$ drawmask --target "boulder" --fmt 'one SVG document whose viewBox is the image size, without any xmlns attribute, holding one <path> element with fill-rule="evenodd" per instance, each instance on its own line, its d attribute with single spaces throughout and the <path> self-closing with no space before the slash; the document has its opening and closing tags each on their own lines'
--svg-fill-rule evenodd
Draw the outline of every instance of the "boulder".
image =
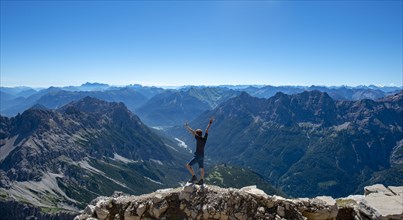
<svg viewBox="0 0 403 220">
<path fill-rule="evenodd" d="M 364 187 L 364 195 L 354 195 L 343 198 L 338 200 L 339 210 L 343 209 L 344 215 L 347 209 L 348 211 L 353 213 L 356 219 L 382 219 L 399 220 L 403 219 L 403 186 L 394 186 L 386 187 L 380 183 L 375 185 Z"/>
<path fill-rule="evenodd" d="M 278 206 L 277 209 L 276 213 L 281 217 L 284 217 L 285 215 L 285 208 L 282 206 Z"/>
<path fill-rule="evenodd" d="M 372 190 L 375 188 L 371 188 L 372 192 L 366 195 L 360 202 L 359 207 L 362 212 L 367 212 L 370 216 L 374 218 L 385 219 L 399 219 L 399 220 L 403 219 L 403 194 L 399 190 L 403 188 L 403 187 L 396 187 L 392 189 L 387 188 L 383 186 L 377 186 L 376 190 Z M 397 191 L 397 193 L 394 192 Z"/>
<path fill-rule="evenodd" d="M 245 192 L 250 194 L 254 196 L 260 197 L 267 198 L 268 196 L 264 191 L 257 188 L 256 185 L 252 185 L 254 186 L 249 186 L 241 188 L 239 191 L 241 192 Z"/>
<path fill-rule="evenodd" d="M 159 218 L 160 218 L 160 217 L 168 208 L 169 207 L 167 201 L 164 201 L 158 204 L 154 204 L 153 209 L 153 213 L 154 217 Z"/>
<path fill-rule="evenodd" d="M 146 210 L 147 208 L 146 204 L 141 204 L 137 207 L 136 211 L 137 215 L 141 217 Z"/>
<path fill-rule="evenodd" d="M 108 215 L 109 217 L 109 213 L 108 209 L 105 208 L 101 206 L 96 206 L 95 209 L 95 215 L 97 215 L 93 217 L 96 217 L 101 220 L 106 219 L 107 219 Z"/>
<path fill-rule="evenodd" d="M 366 196 L 373 193 L 381 193 L 387 195 L 393 195 L 393 193 L 383 185 L 381 184 L 374 184 L 376 185 L 368 186 L 364 187 L 364 195 Z"/>
<path fill-rule="evenodd" d="M 332 197 L 326 196 L 320 196 L 313 199 L 307 200 L 309 201 L 304 203 L 308 206 L 304 206 L 300 207 L 300 210 L 302 210 L 303 215 L 309 219 L 316 220 L 327 220 L 336 219 L 336 218 L 338 214 L 338 210 L 336 202 Z"/>
<path fill-rule="evenodd" d="M 84 208 L 84 213 L 89 215 L 93 215 L 95 211 L 95 206 L 93 205 L 87 205 L 85 209 Z"/>
</svg>

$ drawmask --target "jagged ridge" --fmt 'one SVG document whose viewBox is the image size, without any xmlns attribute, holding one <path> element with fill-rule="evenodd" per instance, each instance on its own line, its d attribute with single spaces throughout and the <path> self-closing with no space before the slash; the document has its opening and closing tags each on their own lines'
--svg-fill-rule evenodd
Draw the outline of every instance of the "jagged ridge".
<svg viewBox="0 0 403 220">
<path fill-rule="evenodd" d="M 87 97 L 66 105 L 56 110 L 46 110 L 36 107 L 12 118 L 0 117 L 0 200 L 4 201 L 13 200 L 33 204 L 45 212 L 67 210 L 77 212 L 93 199 L 100 195 L 110 195 L 116 190 L 132 194 L 139 194 L 152 192 L 162 186 L 177 186 L 177 181 L 185 171 L 182 164 L 172 158 L 181 158 L 181 154 L 176 154 L 175 147 L 169 148 L 163 139 L 145 125 L 141 121 L 135 114 L 131 113 L 123 103 L 110 103 L 91 97 Z M 1 205 L 0 212 L 5 209 Z"/>
<path fill-rule="evenodd" d="M 400 181 L 394 181 L 395 177 L 402 174 L 402 120 L 403 112 L 400 106 L 403 101 L 403 92 L 378 100 L 342 101 L 335 101 L 328 94 L 317 91 L 313 91 L 292 95 L 278 93 L 269 99 L 256 98 L 244 93 L 220 105 L 214 110 L 204 113 L 190 123 L 193 128 L 205 128 L 206 118 L 215 116 L 215 121 L 212 127 L 206 147 L 206 154 L 213 163 L 225 163 L 248 168 L 260 174 L 269 181 L 288 195 L 296 197 L 310 197 L 323 194 L 339 197 L 359 192 L 363 186 L 378 183 L 390 185 L 401 185 Z M 194 142 L 191 137 L 185 134 L 186 130 L 180 127 L 167 131 L 189 144 Z M 372 180 L 376 172 L 391 170 L 395 170 L 395 174 L 381 182 Z"/>
</svg>

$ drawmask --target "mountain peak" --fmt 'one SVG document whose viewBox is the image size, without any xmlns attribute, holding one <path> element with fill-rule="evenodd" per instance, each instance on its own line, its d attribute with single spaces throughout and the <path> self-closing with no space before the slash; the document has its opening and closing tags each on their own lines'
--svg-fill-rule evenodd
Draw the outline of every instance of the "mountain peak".
<svg viewBox="0 0 403 220">
<path fill-rule="evenodd" d="M 282 92 L 276 92 L 274 96 L 271 98 L 275 99 L 279 99 L 283 98 L 288 97 L 288 95 Z"/>
<path fill-rule="evenodd" d="M 110 86 L 108 84 L 93 82 L 95 83 L 85 82 L 87 83 L 80 85 L 83 86 L 96 86 L 94 87 L 103 86 Z"/>
<path fill-rule="evenodd" d="M 262 100 L 265 100 L 255 97 L 251 96 L 249 93 L 242 91 L 239 95 L 234 97 L 230 99 L 226 102 L 222 103 L 221 106 L 229 106 L 234 110 L 242 110 L 249 109 L 247 110 L 253 112 L 258 110 Z"/>
<path fill-rule="evenodd" d="M 30 108 L 28 109 L 41 110 L 50 110 L 43 105 L 40 104 L 36 104 L 34 105 Z"/>
<path fill-rule="evenodd" d="M 96 103 L 98 104 L 103 103 L 107 103 L 107 102 L 94 97 L 88 96 L 85 97 L 80 100 L 77 101 L 79 102 L 82 101 L 80 102 L 91 103 Z"/>
<path fill-rule="evenodd" d="M 111 112 L 115 109 L 117 108 L 121 108 L 127 111 L 129 111 L 123 103 L 109 102 L 98 99 L 90 96 L 87 96 L 79 100 L 75 101 L 74 101 L 60 108 L 61 109 L 59 110 L 64 112 L 67 108 L 74 108 L 80 111 L 88 113 L 106 113 Z"/>
<path fill-rule="evenodd" d="M 248 98 L 252 97 L 250 94 L 244 91 L 242 91 L 239 95 L 239 97 L 244 98 Z"/>
<path fill-rule="evenodd" d="M 40 128 L 48 129 L 49 127 L 49 119 L 53 118 L 54 114 L 55 115 L 53 111 L 47 109 L 40 105 L 36 105 L 31 108 L 25 111 L 21 114 L 19 114 L 14 118 L 15 126 L 14 124 L 13 129 L 11 132 L 12 134 L 17 133 L 19 133 L 21 138 L 29 134 L 37 129 L 42 129 Z"/>
<path fill-rule="evenodd" d="M 63 90 L 57 87 L 52 86 L 48 88 L 45 90 L 49 93 L 54 93 L 62 91 Z"/>
</svg>

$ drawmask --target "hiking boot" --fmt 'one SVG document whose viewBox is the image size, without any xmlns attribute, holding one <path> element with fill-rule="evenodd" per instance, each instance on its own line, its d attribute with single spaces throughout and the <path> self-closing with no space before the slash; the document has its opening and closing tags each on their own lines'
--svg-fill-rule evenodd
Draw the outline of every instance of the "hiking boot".
<svg viewBox="0 0 403 220">
<path fill-rule="evenodd" d="M 203 185 L 204 184 L 204 180 L 202 179 L 201 179 L 195 184 L 199 185 Z"/>
<path fill-rule="evenodd" d="M 193 182 L 197 181 L 197 177 L 196 176 L 192 176 L 192 178 L 187 182 L 190 183 L 195 183 Z"/>
</svg>

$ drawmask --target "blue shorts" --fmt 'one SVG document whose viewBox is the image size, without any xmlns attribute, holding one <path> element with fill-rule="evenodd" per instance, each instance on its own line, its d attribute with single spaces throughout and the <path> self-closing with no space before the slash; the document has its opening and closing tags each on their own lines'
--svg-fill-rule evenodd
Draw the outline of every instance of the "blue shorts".
<svg viewBox="0 0 403 220">
<path fill-rule="evenodd" d="M 204 168 L 204 157 L 196 155 L 195 155 L 190 162 L 187 163 L 191 166 L 192 166 L 196 163 L 198 163 L 199 167 L 200 168 Z"/>
</svg>

